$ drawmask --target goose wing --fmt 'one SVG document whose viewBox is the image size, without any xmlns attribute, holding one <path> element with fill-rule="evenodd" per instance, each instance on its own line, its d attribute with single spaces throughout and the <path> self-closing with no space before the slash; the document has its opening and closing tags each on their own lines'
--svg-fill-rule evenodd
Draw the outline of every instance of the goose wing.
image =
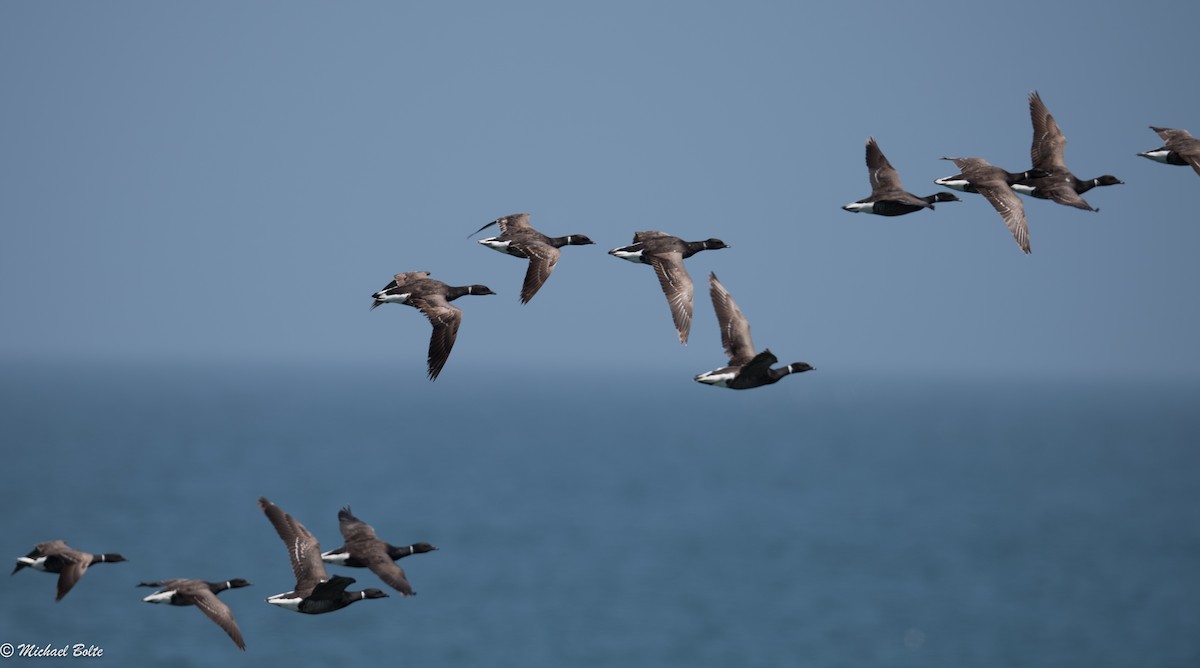
<svg viewBox="0 0 1200 668">
<path fill-rule="evenodd" d="M 57 552 L 54 556 L 62 561 L 62 567 L 57 581 L 56 596 L 56 601 L 61 600 L 77 583 L 86 571 L 91 562 L 90 555 L 68 548 Z"/>
<path fill-rule="evenodd" d="M 202 581 L 185 587 L 186 594 L 190 601 L 210 619 L 223 629 L 240 649 L 244 651 L 245 647 L 244 639 L 229 607 L 216 596 Z"/>
<path fill-rule="evenodd" d="M 975 183 L 979 193 L 984 196 L 999 214 L 1023 252 L 1027 254 L 1031 252 L 1028 227 L 1023 204 L 1018 195 L 1005 183 Z"/>
<path fill-rule="evenodd" d="M 684 266 L 681 252 L 672 252 L 655 254 L 648 256 L 649 263 L 654 269 L 667 300 L 676 329 L 681 343 L 686 344 L 689 336 L 693 310 L 693 283 Z"/>
<path fill-rule="evenodd" d="M 521 303 L 528 303 L 544 284 L 552 273 L 560 257 L 559 249 L 545 243 L 533 241 L 527 241 L 516 245 L 528 257 L 528 266 L 524 280 L 520 298 Z"/>
<path fill-rule="evenodd" d="M 872 136 L 866 144 L 866 163 L 868 168 L 873 197 L 882 194 L 891 194 L 895 192 L 903 192 L 903 188 L 897 171 L 890 163 Z"/>
<path fill-rule="evenodd" d="M 429 380 L 436 380 L 448 358 L 454 345 L 462 319 L 462 311 L 449 303 L 442 294 L 429 294 L 424 296 L 410 298 L 410 303 L 426 315 L 433 328 L 429 344 L 427 363 Z"/>
<path fill-rule="evenodd" d="M 710 273 L 710 293 L 721 332 L 722 345 L 729 359 L 730 366 L 742 366 L 748 363 L 755 355 L 749 324 L 730 294 L 714 273 Z"/>
<path fill-rule="evenodd" d="M 523 229 L 533 230 L 529 223 L 530 214 L 526 213 L 519 213 L 499 218 L 486 224 L 477 230 L 472 234 L 476 234 L 494 225 L 498 226 L 503 236 L 512 231 Z"/>
<path fill-rule="evenodd" d="M 668 237 L 672 236 L 660 231 L 639 231 L 634 234 L 633 239 L 633 243 L 638 243 L 646 241 L 650 239 Z"/>
<path fill-rule="evenodd" d="M 302 597 L 308 594 L 317 583 L 326 580 L 328 576 L 320 556 L 321 552 L 319 543 L 309 530 L 287 513 L 264 497 L 260 497 L 258 504 L 265 514 L 286 546 L 291 564 L 296 580 L 295 592 Z"/>
<path fill-rule="evenodd" d="M 1030 154 L 1033 167 L 1055 174 L 1067 171 L 1064 154 L 1067 141 L 1055 119 L 1050 113 L 1036 91 L 1029 95 L 1029 103 L 1033 132 Z"/>
</svg>

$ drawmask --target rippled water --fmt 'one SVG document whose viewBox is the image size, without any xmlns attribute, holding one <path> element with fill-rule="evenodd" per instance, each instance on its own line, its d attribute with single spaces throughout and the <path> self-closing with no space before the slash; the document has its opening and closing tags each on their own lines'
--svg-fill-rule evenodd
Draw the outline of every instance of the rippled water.
<svg viewBox="0 0 1200 668">
<path fill-rule="evenodd" d="M 53 602 L 54 577 L 25 570 L 1 582 L 0 643 L 98 646 L 110 665 L 310 664 L 367 660 L 430 666 L 1123 666 L 1200 665 L 1200 386 L 1185 384 L 843 378 L 821 371 L 739 394 L 676 379 L 544 379 L 540 387 L 432 383 L 367 369 L 214 366 L 50 368 L 9 364 L 0 385 L 0 433 L 6 453 L 0 488 L 6 554 L 15 559 L 43 539 L 62 538 L 81 550 L 122 552 L 129 562 L 95 566 L 61 603 Z M 340 543 L 335 512 L 346 503 L 391 543 L 432 542 L 442 550 L 402 561 L 419 596 L 359 602 L 337 613 L 309 617 L 270 607 L 262 599 L 294 585 L 282 543 L 255 505 L 263 494 L 296 516 L 330 548 Z M 248 578 L 255 586 L 224 593 L 249 645 L 244 655 L 196 610 L 141 604 L 136 582 L 170 577 Z M 331 569 L 357 578 L 359 587 L 380 585 L 368 570 Z"/>
</svg>

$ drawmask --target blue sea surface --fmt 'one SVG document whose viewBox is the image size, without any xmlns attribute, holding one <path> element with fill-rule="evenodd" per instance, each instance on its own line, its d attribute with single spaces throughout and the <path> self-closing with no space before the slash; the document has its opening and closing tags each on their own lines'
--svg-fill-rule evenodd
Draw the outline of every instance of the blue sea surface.
<svg viewBox="0 0 1200 668">
<path fill-rule="evenodd" d="M 1179 381 L 908 378 L 817 371 L 746 393 L 700 386 L 687 378 L 537 375 L 511 385 L 493 374 L 474 384 L 448 373 L 436 383 L 370 367 L 97 363 L 85 366 L 8 363 L 0 385 L 2 547 L 13 560 L 41 541 L 59 538 L 82 550 L 123 553 L 127 563 L 95 565 L 62 602 L 54 603 L 54 577 L 27 569 L 0 581 L 0 644 L 101 647 L 102 658 L 24 659 L 34 665 L 101 663 L 124 666 L 395 664 L 445 667 L 834 666 L 1081 666 L 1200 666 L 1200 384 Z M 341 543 L 335 513 L 345 504 L 392 543 L 431 542 L 442 549 L 401 561 L 418 595 L 360 602 L 330 615 L 302 616 L 263 602 L 294 585 L 283 544 L 255 504 L 260 495 L 273 500 L 312 530 L 327 550 Z M 196 609 L 142 604 L 139 580 L 248 578 L 254 586 L 223 593 L 247 640 L 244 655 Z M 358 579 L 354 588 L 384 586 L 366 569 L 329 568 Z"/>
</svg>

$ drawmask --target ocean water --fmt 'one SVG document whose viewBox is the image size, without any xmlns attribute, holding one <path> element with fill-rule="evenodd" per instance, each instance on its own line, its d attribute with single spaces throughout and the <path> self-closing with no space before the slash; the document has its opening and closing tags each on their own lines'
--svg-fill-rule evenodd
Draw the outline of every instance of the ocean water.
<svg viewBox="0 0 1200 668">
<path fill-rule="evenodd" d="M 7 660 L 35 665 L 205 666 L 385 662 L 437 667 L 838 666 L 1197 666 L 1200 651 L 1200 383 L 1151 381 L 892 378 L 816 371 L 752 392 L 729 392 L 675 377 L 628 380 L 600 373 L 572 379 L 532 374 L 528 384 L 508 385 L 489 373 L 470 384 L 448 372 L 434 385 L 388 368 L 217 364 L 72 366 L 7 363 L 0 386 L 2 549 L 13 560 L 43 540 L 62 538 L 81 550 L 123 553 L 127 563 L 95 565 L 64 601 L 54 603 L 54 576 L 26 570 L 0 581 L 0 644 L 99 647 L 101 658 Z M 255 503 L 267 496 L 302 521 L 328 548 L 340 544 L 335 512 L 345 504 L 394 544 L 428 540 L 442 549 L 401 561 L 418 595 L 359 602 L 337 613 L 306 617 L 263 602 L 294 585 L 283 545 Z M 247 640 L 244 655 L 197 610 L 143 604 L 137 582 L 173 577 L 248 578 L 254 586 L 223 593 Z M 368 570 L 330 568 L 358 579 L 357 587 L 382 586 Z"/>
</svg>

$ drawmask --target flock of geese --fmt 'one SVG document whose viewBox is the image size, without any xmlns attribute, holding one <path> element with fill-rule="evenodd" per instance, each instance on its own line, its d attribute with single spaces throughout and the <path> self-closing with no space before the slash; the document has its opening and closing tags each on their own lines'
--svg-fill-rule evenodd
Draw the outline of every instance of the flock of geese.
<svg viewBox="0 0 1200 668">
<path fill-rule="evenodd" d="M 377 588 L 347 591 L 355 579 L 340 575 L 328 576 L 325 563 L 346 567 L 368 568 L 386 584 L 403 596 L 415 594 L 403 569 L 394 562 L 405 557 L 437 550 L 435 546 L 422 542 L 400 547 L 379 539 L 372 527 L 353 515 L 348 507 L 338 511 L 338 522 L 344 545 L 322 553 L 318 540 L 309 530 L 292 516 L 265 498 L 260 498 L 258 504 L 285 545 L 296 582 L 293 590 L 268 597 L 267 602 L 288 610 L 309 614 L 321 614 L 336 611 L 360 600 L 384 598 L 389 595 Z M 244 639 L 230 608 L 216 596 L 223 591 L 249 586 L 249 581 L 239 578 L 221 582 L 212 582 L 195 579 L 172 579 L 140 583 L 136 586 L 155 587 L 159 590 L 141 599 L 149 603 L 196 607 L 226 632 L 239 649 L 245 650 Z M 93 554 L 72 548 L 60 539 L 37 544 L 27 555 L 18 558 L 13 574 L 26 567 L 58 575 L 56 601 L 61 600 L 78 582 L 92 564 L 126 562 L 125 557 L 118 553 Z"/>
<path fill-rule="evenodd" d="M 378 538 L 372 528 L 343 508 L 337 515 L 345 545 L 323 553 L 317 540 L 297 519 L 262 497 L 257 502 L 285 545 L 296 582 L 293 590 L 268 597 L 269 604 L 310 615 L 335 611 L 360 600 L 388 597 L 380 588 L 348 591 L 355 579 L 339 575 L 329 576 L 324 564 L 368 568 L 391 588 L 406 597 L 414 593 L 403 570 L 395 562 L 404 557 L 438 549 L 426 542 L 397 547 Z M 1111 174 L 1087 180 L 1077 178 L 1065 165 L 1065 136 L 1036 91 L 1028 97 L 1033 130 L 1030 170 L 1011 173 L 980 158 L 950 158 L 961 173 L 936 180 L 937 184 L 963 192 L 980 194 L 996 209 L 1024 254 L 1030 252 L 1028 225 L 1019 193 L 1090 211 L 1097 211 L 1081 195 L 1096 187 L 1123 183 Z M 801 361 L 772 369 L 777 359 L 768 348 L 758 353 L 752 342 L 748 320 L 713 272 L 708 283 L 728 365 L 694 376 L 697 382 L 733 389 L 748 389 L 774 383 L 788 375 L 814 369 Z M 433 325 L 427 359 L 429 380 L 438 378 L 451 352 L 462 320 L 462 311 L 449 303 L 464 295 L 495 295 L 484 285 L 452 286 L 432 278 L 427 271 L 401 272 L 373 296 L 372 309 L 385 303 L 405 304 L 419 309 Z M 699 252 L 730 247 L 718 238 L 690 242 L 659 231 L 635 232 L 631 244 L 610 250 L 609 254 L 628 261 L 652 266 L 666 297 L 679 342 L 687 344 L 693 313 L 693 284 L 683 261 Z M 496 226 L 501 234 L 479 240 L 483 246 L 529 261 L 519 299 L 527 304 L 546 282 L 558 262 L 561 247 L 595 243 L 583 234 L 549 237 L 530 226 L 528 213 L 500 217 L 475 232 Z M 866 144 L 866 159 L 871 187 L 871 196 L 841 207 L 850 212 L 897 216 L 935 207 L 935 203 L 961 201 L 947 191 L 920 197 L 904 190 L 897 172 L 871 137 Z M 144 598 L 145 602 L 196 607 L 223 629 L 241 650 L 246 644 L 229 607 L 216 597 L 221 592 L 251 585 L 243 579 L 214 582 L 192 579 L 170 579 L 138 584 L 159 589 Z M 126 561 L 120 553 L 94 554 L 74 549 L 59 539 L 38 544 L 30 553 L 18 559 L 13 574 L 26 567 L 58 575 L 56 600 L 62 600 L 92 564 Z M 1167 165 L 1189 165 L 1200 175 L 1200 141 L 1184 130 L 1152 127 L 1165 144 L 1137 154 Z"/>
<path fill-rule="evenodd" d="M 934 180 L 939 185 L 963 192 L 980 194 L 994 207 L 1024 253 L 1031 253 L 1027 218 L 1020 194 L 1090 211 L 1098 211 L 1081 196 L 1093 188 L 1124 183 L 1112 174 L 1081 180 L 1068 169 L 1065 159 L 1066 137 L 1036 90 L 1028 98 L 1033 134 L 1030 152 L 1032 166 L 1023 172 L 1010 172 L 977 157 L 942 158 L 954 162 L 960 173 Z M 814 369 L 803 361 L 772 369 L 778 360 L 769 348 L 757 353 L 752 342 L 748 322 L 726 288 L 710 273 L 710 293 L 728 362 L 726 366 L 694 376 L 697 382 L 733 389 L 748 389 L 774 383 L 788 375 Z M 462 311 L 449 303 L 464 295 L 495 295 L 486 285 L 452 286 L 430 277 L 429 271 L 397 273 L 391 282 L 373 295 L 372 309 L 386 303 L 406 304 L 422 311 L 433 327 L 428 350 L 428 378 L 435 381 L 448 359 L 462 321 Z M 693 312 L 693 284 L 683 261 L 701 251 L 730 247 L 718 238 L 690 242 L 659 231 L 635 232 L 632 244 L 608 251 L 614 257 L 652 266 L 665 295 L 680 343 L 687 344 Z M 481 227 L 476 233 L 496 225 L 500 233 L 477 242 L 499 252 L 529 260 L 519 300 L 527 304 L 551 276 L 564 246 L 594 244 L 583 234 L 551 237 L 531 227 L 527 213 L 504 216 Z M 846 211 L 896 217 L 934 207 L 935 203 L 962 201 L 952 193 L 942 192 L 922 197 L 904 190 L 898 174 L 872 137 L 866 142 L 866 160 L 871 188 L 870 196 L 841 207 Z M 1164 141 L 1164 146 L 1137 154 L 1170 165 L 1189 165 L 1200 175 L 1200 142 L 1185 130 L 1151 127 Z"/>
</svg>

